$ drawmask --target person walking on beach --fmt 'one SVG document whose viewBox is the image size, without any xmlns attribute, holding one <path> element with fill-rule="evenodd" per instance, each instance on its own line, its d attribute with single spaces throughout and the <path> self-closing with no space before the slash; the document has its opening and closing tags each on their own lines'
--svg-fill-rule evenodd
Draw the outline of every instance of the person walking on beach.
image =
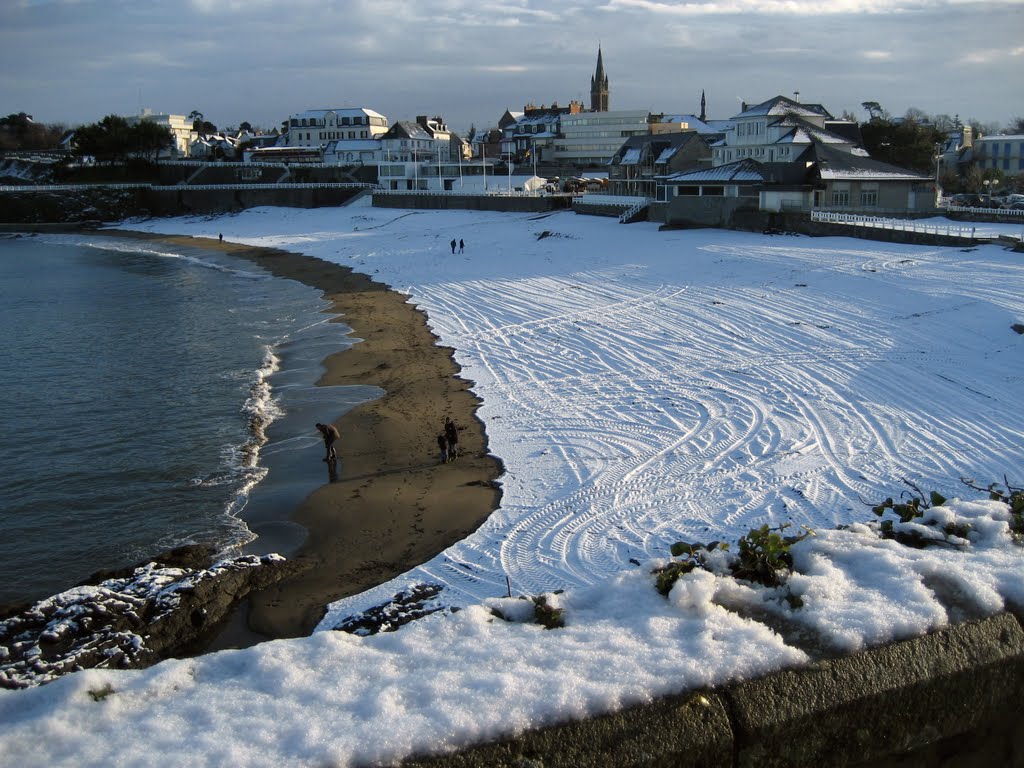
<svg viewBox="0 0 1024 768">
<path fill-rule="evenodd" d="M 459 241 L 459 252 L 461 255 L 464 251 L 464 242 L 461 238 Z"/>
<path fill-rule="evenodd" d="M 448 441 L 444 433 L 442 433 L 437 435 L 437 440 L 440 451 L 440 463 L 448 463 L 450 460 L 448 448 Z"/>
<path fill-rule="evenodd" d="M 444 433 L 448 446 L 448 460 L 451 461 L 458 457 L 458 434 L 456 424 L 447 416 L 444 425 Z"/>
<path fill-rule="evenodd" d="M 456 252 L 456 246 L 457 244 L 455 239 L 453 238 L 450 243 L 451 249 L 453 256 Z"/>
<path fill-rule="evenodd" d="M 326 456 L 323 461 L 330 463 L 336 462 L 337 458 L 336 452 L 334 444 L 340 437 L 340 431 L 332 424 L 327 424 L 317 423 L 315 426 L 322 436 L 325 444 Z"/>
</svg>

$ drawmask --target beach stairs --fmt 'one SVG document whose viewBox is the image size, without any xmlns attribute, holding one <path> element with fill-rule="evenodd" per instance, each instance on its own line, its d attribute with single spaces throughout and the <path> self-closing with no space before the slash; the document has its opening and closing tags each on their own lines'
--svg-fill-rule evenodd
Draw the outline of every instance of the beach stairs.
<svg viewBox="0 0 1024 768">
<path fill-rule="evenodd" d="M 201 164 L 198 169 L 187 178 L 183 183 L 185 185 L 189 185 L 193 184 L 198 177 L 204 173 L 206 166 Z"/>
<path fill-rule="evenodd" d="M 361 190 L 356 194 L 342 203 L 342 207 L 348 207 L 352 206 L 361 207 L 372 207 L 373 193 L 379 189 L 366 188 Z"/>
<path fill-rule="evenodd" d="M 627 224 L 639 221 L 646 221 L 648 217 L 649 202 L 645 200 L 636 202 L 619 215 L 618 220 L 620 224 Z"/>
<path fill-rule="evenodd" d="M 588 193 L 572 197 L 572 208 L 575 213 L 579 214 L 614 217 L 618 219 L 620 223 L 630 223 L 647 219 L 647 213 L 650 201 L 647 197 L 637 196 L 613 195 L 597 193 Z"/>
</svg>

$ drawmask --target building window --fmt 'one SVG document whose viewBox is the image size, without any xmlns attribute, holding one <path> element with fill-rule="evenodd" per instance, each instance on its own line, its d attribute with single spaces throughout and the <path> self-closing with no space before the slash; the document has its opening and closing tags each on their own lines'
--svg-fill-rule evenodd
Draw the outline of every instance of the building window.
<svg viewBox="0 0 1024 768">
<path fill-rule="evenodd" d="M 1003 159 L 1003 170 L 1009 170 L 1010 168 L 1010 161 L 1008 157 Z"/>
<path fill-rule="evenodd" d="M 878 201 L 878 194 L 876 190 L 863 190 L 861 193 L 861 207 L 877 207 Z"/>
<path fill-rule="evenodd" d="M 831 205 L 835 207 L 848 207 L 850 202 L 850 194 L 848 190 L 832 190 Z"/>
</svg>

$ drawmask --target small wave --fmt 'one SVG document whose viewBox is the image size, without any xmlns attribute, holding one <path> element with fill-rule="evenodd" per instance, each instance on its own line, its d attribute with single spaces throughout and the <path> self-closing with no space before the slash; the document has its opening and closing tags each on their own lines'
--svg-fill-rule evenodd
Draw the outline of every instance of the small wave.
<svg viewBox="0 0 1024 768">
<path fill-rule="evenodd" d="M 265 272 L 248 270 L 226 265 L 200 255 L 186 254 L 154 247 L 151 241 L 139 240 L 122 241 L 112 238 L 108 239 L 78 238 L 65 236 L 61 239 L 53 235 L 54 242 L 105 251 L 123 253 L 134 253 L 171 259 L 179 259 L 192 265 L 251 280 L 272 280 L 273 276 Z"/>
</svg>

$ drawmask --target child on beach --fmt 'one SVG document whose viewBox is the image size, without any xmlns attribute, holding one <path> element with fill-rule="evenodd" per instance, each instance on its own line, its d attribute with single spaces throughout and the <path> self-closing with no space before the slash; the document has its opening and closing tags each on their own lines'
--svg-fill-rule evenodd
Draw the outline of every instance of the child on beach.
<svg viewBox="0 0 1024 768">
<path fill-rule="evenodd" d="M 440 451 L 440 463 L 446 463 L 449 461 L 448 442 L 445 434 L 442 433 L 437 435 L 437 441 Z"/>
</svg>

